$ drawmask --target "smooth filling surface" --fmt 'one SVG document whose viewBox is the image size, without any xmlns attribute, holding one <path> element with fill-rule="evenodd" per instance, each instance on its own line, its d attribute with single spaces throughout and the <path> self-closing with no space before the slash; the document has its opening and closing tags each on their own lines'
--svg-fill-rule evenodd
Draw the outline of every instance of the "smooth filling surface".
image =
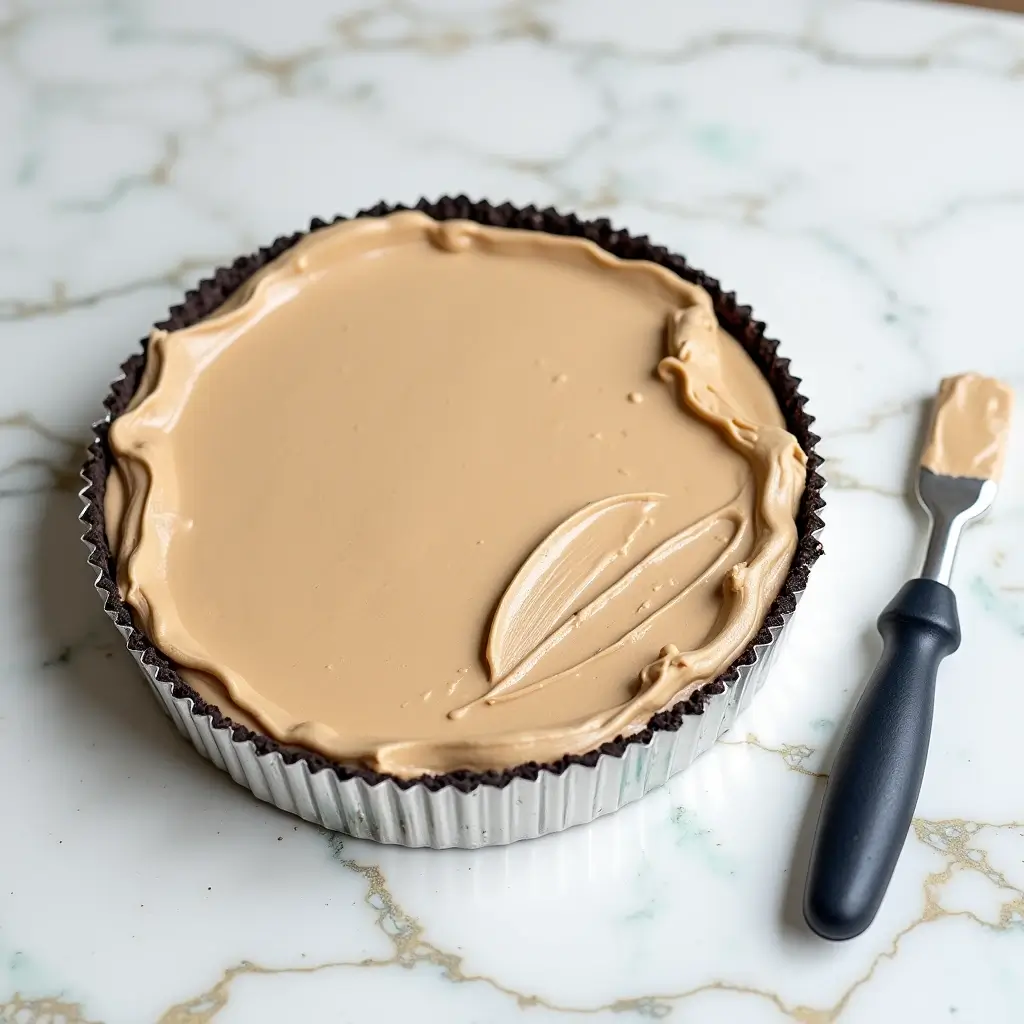
<svg viewBox="0 0 1024 1024">
<path fill-rule="evenodd" d="M 997 480 L 1001 478 L 1008 440 L 1014 397 L 1011 388 L 998 380 L 971 373 L 943 379 L 934 405 L 930 433 L 921 460 L 921 465 L 937 474 Z"/>
<path fill-rule="evenodd" d="M 708 294 L 652 263 L 620 260 L 582 239 L 448 222 L 409 212 L 348 222 L 314 233 L 249 280 L 215 315 L 186 330 L 152 334 L 144 375 L 130 409 L 112 425 L 106 518 L 121 591 L 141 627 L 201 694 L 235 720 L 292 745 L 402 776 L 459 769 L 497 769 L 584 752 L 645 725 L 651 716 L 718 676 L 753 640 L 785 576 L 798 539 L 794 518 L 804 484 L 806 461 L 765 380 L 738 343 L 717 326 Z"/>
</svg>

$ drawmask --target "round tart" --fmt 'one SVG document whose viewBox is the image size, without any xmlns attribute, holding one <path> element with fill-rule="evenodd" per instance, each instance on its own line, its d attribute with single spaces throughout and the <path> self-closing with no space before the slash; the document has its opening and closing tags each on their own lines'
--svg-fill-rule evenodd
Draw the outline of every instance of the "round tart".
<svg viewBox="0 0 1024 1024">
<path fill-rule="evenodd" d="M 263 798 L 323 824 L 383 840 L 441 846 L 507 842 L 583 821 L 628 802 L 687 764 L 724 729 L 763 679 L 765 658 L 818 556 L 819 463 L 796 381 L 748 311 L 678 257 L 609 226 L 548 212 L 445 199 L 410 209 L 381 207 L 280 241 L 203 283 L 125 366 L 85 468 L 87 539 L 108 607 L 161 700 L 196 746 Z"/>
</svg>

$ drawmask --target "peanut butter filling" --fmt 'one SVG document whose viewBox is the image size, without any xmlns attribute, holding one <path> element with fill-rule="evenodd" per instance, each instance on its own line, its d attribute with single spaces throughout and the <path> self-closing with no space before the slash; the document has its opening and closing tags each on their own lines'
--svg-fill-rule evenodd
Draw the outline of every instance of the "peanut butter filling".
<svg viewBox="0 0 1024 1024">
<path fill-rule="evenodd" d="M 997 480 L 1001 478 L 1007 445 L 1014 398 L 1011 388 L 998 380 L 970 373 L 943 379 L 934 406 L 930 433 L 920 464 L 936 474 Z"/>
<path fill-rule="evenodd" d="M 234 719 L 285 743 L 402 776 L 550 761 L 642 728 L 651 717 L 719 675 L 753 640 L 787 572 L 798 539 L 794 519 L 805 481 L 805 459 L 765 380 L 739 344 L 718 327 L 708 293 L 650 262 L 620 260 L 585 240 L 431 219 L 411 212 L 347 222 L 312 234 L 248 281 L 215 315 L 186 330 L 153 333 L 139 392 L 109 433 L 116 464 L 107 482 L 106 519 L 120 587 L 140 626 L 200 693 Z"/>
</svg>

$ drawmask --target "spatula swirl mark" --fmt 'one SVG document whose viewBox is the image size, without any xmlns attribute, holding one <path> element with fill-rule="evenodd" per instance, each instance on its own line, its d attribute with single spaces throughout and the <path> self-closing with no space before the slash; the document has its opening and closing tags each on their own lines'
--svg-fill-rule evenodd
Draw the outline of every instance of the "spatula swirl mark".
<svg viewBox="0 0 1024 1024">
<path fill-rule="evenodd" d="M 486 657 L 492 681 L 502 679 L 531 657 L 536 648 L 577 606 L 587 592 L 614 563 L 628 554 L 638 534 L 651 523 L 651 514 L 664 496 L 655 492 L 613 496 L 585 506 L 563 522 L 538 545 L 522 565 L 503 595 L 493 616 L 486 646 Z M 471 704 L 452 712 L 453 718 L 462 715 Z"/>
<path fill-rule="evenodd" d="M 698 589 L 712 580 L 746 536 L 748 529 L 746 521 L 740 516 L 733 502 L 671 537 L 656 548 L 639 564 L 581 610 L 575 613 L 553 633 L 546 638 L 515 670 L 494 685 L 484 698 L 485 704 L 492 705 L 523 696 L 570 676 L 621 649 L 629 643 L 639 641 L 661 618 Z M 646 573 L 684 551 L 689 545 L 707 534 L 723 521 L 731 521 L 735 531 L 721 552 L 692 580 L 664 604 L 611 644 L 567 668 L 523 686 L 518 684 L 574 630 L 592 622 L 614 602 L 628 600 L 631 589 L 643 589 L 637 585 Z"/>
<path fill-rule="evenodd" d="M 486 650 L 492 685 L 484 695 L 451 713 L 456 718 L 480 703 L 491 705 L 524 696 L 569 675 L 641 638 L 663 615 L 715 576 L 727 558 L 747 538 L 747 522 L 738 510 L 747 493 L 745 487 L 728 503 L 660 543 L 638 563 L 586 603 L 580 604 L 585 594 L 615 561 L 626 554 L 661 495 L 620 495 L 587 505 L 555 529 L 529 556 L 502 597 L 491 624 Z M 733 531 L 711 563 L 660 606 L 610 644 L 568 668 L 523 685 L 525 679 L 575 631 L 600 624 L 605 613 L 624 604 L 635 606 L 637 591 L 647 592 L 647 576 L 656 569 L 667 579 L 671 574 L 670 562 L 725 521 L 730 523 Z M 630 514 L 634 524 L 622 546 L 610 551 L 599 529 L 613 513 L 625 523 Z"/>
</svg>

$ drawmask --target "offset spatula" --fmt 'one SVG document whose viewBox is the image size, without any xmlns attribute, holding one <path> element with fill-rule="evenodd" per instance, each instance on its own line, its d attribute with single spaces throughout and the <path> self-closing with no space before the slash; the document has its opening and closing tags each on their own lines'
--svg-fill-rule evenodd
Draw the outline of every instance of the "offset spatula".
<svg viewBox="0 0 1024 1024">
<path fill-rule="evenodd" d="M 831 770 L 816 831 L 805 892 L 804 913 L 810 928 L 831 941 L 853 938 L 867 929 L 879 909 L 910 827 L 924 773 L 931 729 L 936 675 L 941 660 L 958 648 L 961 639 L 954 593 L 949 587 L 957 545 L 964 527 L 992 506 L 1003 464 L 1013 398 L 1009 387 L 991 379 L 969 374 L 944 380 L 936 401 L 929 440 L 922 456 L 917 491 L 931 519 L 931 533 L 921 577 L 907 582 L 877 620 L 884 646 L 881 659 L 860 697 Z"/>
</svg>

